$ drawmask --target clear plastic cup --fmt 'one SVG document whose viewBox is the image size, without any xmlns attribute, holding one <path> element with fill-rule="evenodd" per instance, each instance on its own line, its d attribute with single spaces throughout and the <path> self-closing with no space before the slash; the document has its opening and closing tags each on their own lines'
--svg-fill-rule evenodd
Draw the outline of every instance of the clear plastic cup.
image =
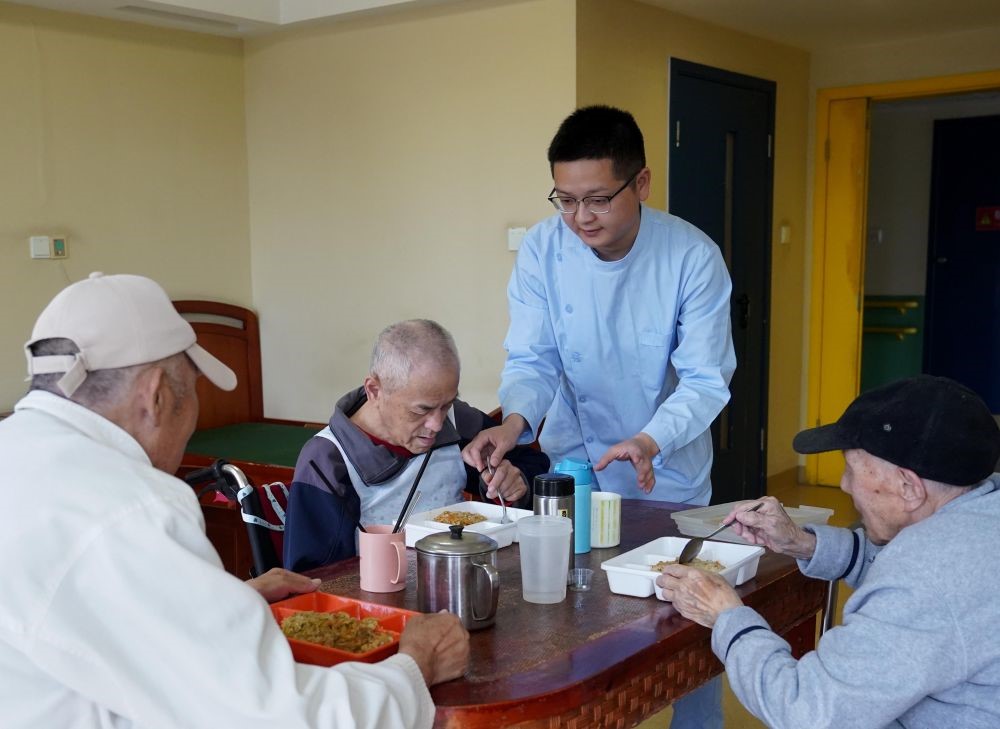
<svg viewBox="0 0 1000 729">
<path fill-rule="evenodd" d="M 569 589 L 573 591 L 590 591 L 593 574 L 593 570 L 588 568 L 574 568 L 569 572 L 568 585 Z"/>
<path fill-rule="evenodd" d="M 535 515 L 523 517 L 517 521 L 520 555 L 523 599 L 528 602 L 544 604 L 558 603 L 565 599 L 569 564 L 569 548 L 572 531 L 572 520 L 563 516 Z"/>
</svg>

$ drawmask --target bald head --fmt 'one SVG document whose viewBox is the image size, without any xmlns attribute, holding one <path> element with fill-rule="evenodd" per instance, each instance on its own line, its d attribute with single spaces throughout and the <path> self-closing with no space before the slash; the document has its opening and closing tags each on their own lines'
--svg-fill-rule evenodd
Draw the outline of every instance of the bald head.
<svg viewBox="0 0 1000 729">
<path fill-rule="evenodd" d="M 378 336 L 372 352 L 370 374 L 378 378 L 384 388 L 391 392 L 404 387 L 409 381 L 414 372 L 428 369 L 432 371 L 452 371 L 457 377 L 460 373 L 460 363 L 456 345 L 451 335 L 439 323 L 425 319 L 412 319 L 393 324 L 385 328 Z"/>
</svg>

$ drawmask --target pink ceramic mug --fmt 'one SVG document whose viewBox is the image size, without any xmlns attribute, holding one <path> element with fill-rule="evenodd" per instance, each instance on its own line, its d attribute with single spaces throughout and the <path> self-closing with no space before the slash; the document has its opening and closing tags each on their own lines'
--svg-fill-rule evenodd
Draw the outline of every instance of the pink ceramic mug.
<svg viewBox="0 0 1000 729">
<path fill-rule="evenodd" d="M 391 525 L 372 525 L 366 527 L 367 532 L 359 532 L 360 580 L 360 589 L 371 592 L 393 592 L 403 590 L 406 586 L 407 564 L 405 541 L 405 528 L 393 534 Z"/>
</svg>

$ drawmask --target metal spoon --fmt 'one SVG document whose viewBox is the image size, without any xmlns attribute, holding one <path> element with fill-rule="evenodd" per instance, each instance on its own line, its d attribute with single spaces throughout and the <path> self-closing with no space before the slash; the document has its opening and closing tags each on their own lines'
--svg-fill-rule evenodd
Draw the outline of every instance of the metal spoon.
<svg viewBox="0 0 1000 729">
<path fill-rule="evenodd" d="M 717 529 L 705 537 L 693 538 L 686 543 L 677 560 L 677 564 L 687 564 L 694 560 L 699 554 L 703 546 L 704 541 L 709 539 L 732 525 L 736 521 L 735 517 L 728 522 L 724 523 Z M 743 512 L 745 513 L 755 511 L 759 509 L 764 503 L 761 502 Z"/>
<path fill-rule="evenodd" d="M 499 488 L 497 486 L 497 495 L 500 501 L 503 510 L 502 513 L 501 524 L 506 524 L 513 523 L 513 520 L 507 515 L 507 507 Z M 490 462 L 489 457 L 487 457 L 486 463 L 488 472 L 492 480 L 495 471 Z"/>
</svg>

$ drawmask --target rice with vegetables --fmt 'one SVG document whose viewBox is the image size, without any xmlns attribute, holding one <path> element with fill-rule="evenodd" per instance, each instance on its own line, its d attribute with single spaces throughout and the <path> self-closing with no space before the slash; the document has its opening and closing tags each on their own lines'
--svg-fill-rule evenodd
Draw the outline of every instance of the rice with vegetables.
<svg viewBox="0 0 1000 729">
<path fill-rule="evenodd" d="M 361 619 L 353 618 L 345 612 L 328 612 L 303 611 L 292 614 L 281 622 L 281 629 L 287 637 L 353 653 L 364 653 L 391 643 L 393 639 L 393 634 L 379 628 L 377 620 L 372 617 Z"/>
<path fill-rule="evenodd" d="M 703 560 L 695 557 L 687 566 L 695 567 L 708 572 L 714 572 L 719 573 L 725 569 L 725 565 L 718 561 L 714 560 Z M 650 570 L 661 572 L 668 565 L 676 564 L 678 560 L 664 560 L 656 563 L 650 566 Z"/>
<path fill-rule="evenodd" d="M 444 524 L 467 526 L 488 520 L 485 516 L 471 512 L 459 511 L 443 511 L 436 516 L 433 520 Z"/>
</svg>

